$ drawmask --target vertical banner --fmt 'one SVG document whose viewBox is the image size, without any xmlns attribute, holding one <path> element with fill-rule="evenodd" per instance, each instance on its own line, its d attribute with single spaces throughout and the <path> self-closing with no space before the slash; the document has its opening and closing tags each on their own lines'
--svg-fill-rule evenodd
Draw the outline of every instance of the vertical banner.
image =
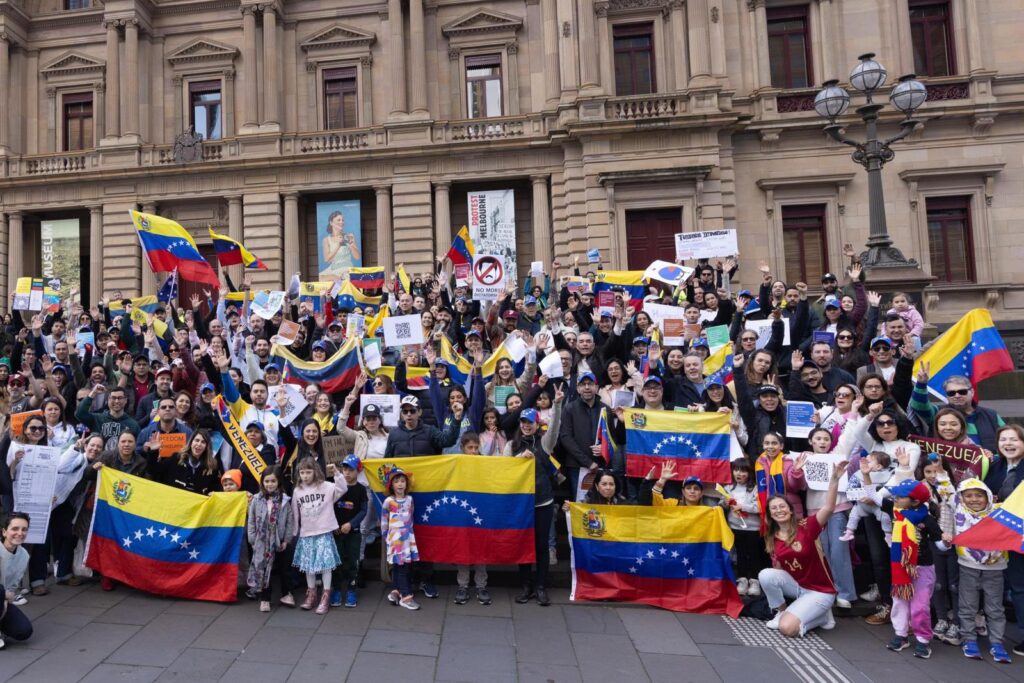
<svg viewBox="0 0 1024 683">
<path fill-rule="evenodd" d="M 51 279 L 58 279 L 62 286 L 54 289 L 61 289 L 66 296 L 73 293 L 76 301 L 81 301 L 80 224 L 79 219 L 41 220 L 41 275 L 48 284 Z"/>
<path fill-rule="evenodd" d="M 319 275 L 321 280 L 333 279 L 347 273 L 351 267 L 362 267 L 361 221 L 360 200 L 341 201 L 321 202 L 316 203 L 316 213 Z"/>
<path fill-rule="evenodd" d="M 505 270 L 512 281 L 516 282 L 517 262 L 514 190 L 468 192 L 468 219 L 467 223 L 476 252 L 503 256 L 505 263 Z"/>
</svg>

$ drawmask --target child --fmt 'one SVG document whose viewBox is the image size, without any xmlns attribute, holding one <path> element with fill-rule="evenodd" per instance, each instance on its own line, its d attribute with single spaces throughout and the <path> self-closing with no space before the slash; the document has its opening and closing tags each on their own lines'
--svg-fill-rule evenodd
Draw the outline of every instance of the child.
<svg viewBox="0 0 1024 683">
<path fill-rule="evenodd" d="M 340 558 L 331 534 L 339 527 L 333 511 L 335 502 L 347 492 L 348 486 L 343 476 L 337 476 L 334 464 L 327 464 L 327 476 L 333 477 L 334 484 L 326 482 L 324 474 L 316 460 L 311 457 L 304 457 L 298 464 L 298 481 L 292 496 L 292 508 L 299 530 L 299 538 L 296 544 L 293 565 L 306 574 L 307 590 L 301 609 L 310 610 L 316 601 L 316 582 L 317 574 L 321 575 L 323 591 L 315 611 L 319 615 L 327 614 L 329 606 L 332 572 L 340 563 Z"/>
<path fill-rule="evenodd" d="M 882 451 L 873 451 L 860 460 L 860 471 L 850 476 L 850 488 L 863 488 L 866 494 L 873 493 L 877 486 L 886 484 L 892 476 L 890 456 Z M 890 517 L 883 513 L 881 507 L 870 503 L 871 495 L 865 495 L 863 499 L 851 508 L 845 532 L 838 539 L 845 542 L 854 540 L 855 531 L 863 518 L 870 516 L 874 517 L 880 522 L 888 543 L 892 530 L 892 526 Z"/>
<path fill-rule="evenodd" d="M 892 296 L 892 308 L 887 313 L 897 313 L 904 321 L 907 328 L 907 334 L 916 337 L 920 337 L 923 331 L 924 325 L 923 318 L 911 302 L 908 295 L 902 292 L 895 292 Z"/>
<path fill-rule="evenodd" d="M 895 635 L 886 648 L 898 652 L 910 646 L 908 634 L 912 627 L 916 640 L 914 657 L 926 659 L 931 657 L 930 643 L 932 636 L 930 603 L 935 581 L 935 570 L 932 562 L 931 541 L 945 548 L 952 537 L 943 534 L 935 518 L 930 515 L 927 504 L 932 494 L 926 483 L 909 479 L 887 489 L 893 498 L 878 502 L 893 516 L 893 540 L 891 548 L 892 606 L 891 619 Z"/>
<path fill-rule="evenodd" d="M 764 550 L 764 544 L 759 532 L 759 515 L 760 509 L 753 469 L 746 457 L 731 462 L 732 479 L 734 483 L 725 487 L 728 523 L 734 534 L 736 554 L 737 587 L 740 595 L 758 596 L 762 593 L 757 577 L 759 572 L 767 566 Z"/>
<path fill-rule="evenodd" d="M 962 649 L 965 656 L 972 659 L 981 659 L 982 655 L 976 639 L 976 617 L 980 607 L 986 617 L 991 656 L 997 663 L 1010 663 L 1011 659 L 1002 642 L 1006 623 L 1003 605 L 1003 573 L 1008 563 L 1007 553 L 1003 551 L 985 551 L 958 545 L 957 550 L 959 568 L 959 608 L 960 634 L 963 639 Z M 980 479 L 968 478 L 961 482 L 954 497 L 955 509 L 954 523 L 956 535 L 964 533 L 990 514 L 993 509 L 992 493 Z M 984 597 L 983 605 L 979 599 L 982 592 Z"/>
<path fill-rule="evenodd" d="M 481 442 L 480 437 L 476 432 L 468 431 L 461 436 L 460 443 L 460 451 L 462 454 L 473 455 L 481 455 Z"/>
<path fill-rule="evenodd" d="M 339 528 L 334 531 L 335 541 L 341 560 L 341 566 L 334 570 L 333 582 L 336 587 L 331 593 L 331 606 L 342 606 L 341 586 L 346 585 L 344 607 L 353 608 L 357 606 L 357 595 L 356 590 L 359 571 L 360 550 L 362 546 L 360 528 L 367 511 L 367 496 L 366 487 L 357 480 L 362 469 L 362 462 L 357 455 L 350 454 L 341 462 L 341 473 L 349 489 L 335 503 L 335 515 Z"/>
<path fill-rule="evenodd" d="M 6 596 L 0 596 L 0 600 L 6 599 L 13 605 L 18 606 L 26 604 L 28 600 L 18 590 L 22 582 L 29 563 L 29 553 L 23 546 L 29 527 L 29 517 L 26 513 L 14 512 L 8 518 L 2 527 L 2 544 L 0 544 L 0 585 L 5 586 Z"/>
<path fill-rule="evenodd" d="M 655 482 L 651 491 L 653 506 L 698 506 L 705 505 L 717 507 L 717 501 L 709 497 L 705 498 L 703 484 L 700 478 L 695 476 L 689 476 L 682 482 L 682 497 L 678 499 L 663 497 L 664 485 L 674 476 L 676 463 L 670 459 L 663 462 L 659 479 Z M 648 475 L 649 480 L 653 475 L 653 468 Z"/>
<path fill-rule="evenodd" d="M 270 612 L 271 582 L 275 575 L 280 583 L 282 595 L 280 601 L 284 606 L 295 607 L 295 601 L 290 592 L 289 573 L 286 550 L 289 540 L 294 536 L 293 519 L 290 499 L 281 488 L 281 474 L 277 467 L 265 469 L 261 477 L 260 490 L 249 502 L 247 526 L 247 538 L 252 549 L 251 560 L 247 574 L 247 584 L 250 591 L 259 593 L 259 611 Z"/>
<path fill-rule="evenodd" d="M 961 644 L 957 619 L 958 609 L 958 580 L 959 576 L 956 549 L 951 547 L 940 549 L 938 543 L 932 548 L 935 568 L 936 580 L 932 600 L 932 607 L 937 618 L 933 631 L 934 636 L 945 643 L 956 646 Z M 919 477 L 928 485 L 931 492 L 931 506 L 938 511 L 937 520 L 942 533 L 951 535 L 955 533 L 953 500 L 956 488 L 951 484 L 953 473 L 949 463 L 935 453 L 929 453 L 926 459 L 921 460 Z"/>
<path fill-rule="evenodd" d="M 409 494 L 410 484 L 409 476 L 396 466 L 388 475 L 387 488 L 389 495 L 382 504 L 381 515 L 381 532 L 386 541 L 386 555 L 392 571 L 392 589 L 387 597 L 390 602 L 410 610 L 417 610 L 421 607 L 414 599 L 410 583 L 410 565 L 420 559 L 413 528 L 414 502 Z"/>
</svg>

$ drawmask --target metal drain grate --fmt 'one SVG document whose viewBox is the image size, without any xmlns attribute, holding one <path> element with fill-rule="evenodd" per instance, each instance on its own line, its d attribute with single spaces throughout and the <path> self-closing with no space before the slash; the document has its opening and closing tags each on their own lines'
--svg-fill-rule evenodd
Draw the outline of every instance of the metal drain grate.
<svg viewBox="0 0 1024 683">
<path fill-rule="evenodd" d="M 830 646 L 813 631 L 801 638 L 789 638 L 781 635 L 776 631 L 767 628 L 765 622 L 749 617 L 742 617 L 738 619 L 723 617 L 735 636 L 740 642 L 749 647 L 767 647 L 781 649 L 810 650 L 832 650 Z"/>
</svg>

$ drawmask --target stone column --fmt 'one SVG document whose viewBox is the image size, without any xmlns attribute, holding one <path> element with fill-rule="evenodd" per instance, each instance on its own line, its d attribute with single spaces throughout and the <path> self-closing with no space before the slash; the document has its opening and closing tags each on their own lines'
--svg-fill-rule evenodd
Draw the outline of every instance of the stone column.
<svg viewBox="0 0 1024 683">
<path fill-rule="evenodd" d="M 140 131 L 139 120 L 139 61 L 138 38 L 138 19 L 126 19 L 125 28 L 125 90 L 126 112 L 124 130 L 124 135 L 139 136 Z"/>
<path fill-rule="evenodd" d="M 228 236 L 240 243 L 244 241 L 243 212 L 243 199 L 241 195 L 233 195 L 227 197 L 228 205 Z M 231 266 L 228 272 L 233 282 L 241 284 L 243 270 L 242 266 Z"/>
<path fill-rule="evenodd" d="M 550 273 L 552 258 L 552 238 L 550 222 L 550 207 L 547 175 L 534 175 L 530 177 L 532 186 L 532 218 L 534 249 L 534 260 L 542 260 Z"/>
<path fill-rule="evenodd" d="M 23 261 L 23 217 L 21 211 L 14 211 L 7 214 L 9 234 L 8 241 L 8 293 L 16 291 L 17 279 L 23 275 L 22 271 L 24 266 Z"/>
<path fill-rule="evenodd" d="M 236 71 L 232 68 L 228 68 L 223 71 L 224 84 L 223 95 L 223 102 L 224 102 L 222 115 L 223 127 L 223 138 L 229 138 L 235 135 L 236 118 L 235 91 L 235 77 Z M 176 105 L 175 109 L 177 110 L 181 107 Z"/>
<path fill-rule="evenodd" d="M 685 90 L 688 85 L 689 76 L 688 69 L 687 51 L 681 47 L 687 37 L 686 29 L 685 6 L 683 0 L 670 0 L 670 24 L 673 43 L 670 50 L 672 58 L 673 74 L 673 89 L 678 91 Z"/>
<path fill-rule="evenodd" d="M 597 41 L 596 50 L 599 61 L 601 83 L 605 92 L 609 94 L 615 94 L 615 86 L 611 30 L 608 18 L 608 2 L 601 0 L 596 3 Z"/>
<path fill-rule="evenodd" d="M 411 53 L 411 113 L 418 117 L 429 118 L 427 103 L 427 83 L 424 14 L 423 0 L 410 0 L 410 37 L 409 41 Z"/>
<path fill-rule="evenodd" d="M 283 277 L 285 286 L 290 281 L 293 274 L 301 271 L 300 252 L 298 193 L 291 192 L 284 194 L 284 244 Z"/>
<path fill-rule="evenodd" d="M 141 296 L 156 295 L 160 286 L 157 281 L 157 273 L 152 272 L 149 262 L 139 245 L 141 292 Z M 153 202 L 147 202 L 142 205 L 142 213 L 157 215 L 157 205 Z"/>
<path fill-rule="evenodd" d="M 406 89 L 405 48 L 404 23 L 401 0 L 388 0 L 389 49 L 391 104 L 390 118 L 398 117 L 407 113 Z"/>
<path fill-rule="evenodd" d="M 579 5 L 579 37 L 578 35 L 581 90 L 590 92 L 586 94 L 595 94 L 601 90 L 597 43 L 596 24 L 594 0 L 580 0 Z"/>
<path fill-rule="evenodd" d="M 89 206 L 90 216 L 90 257 L 89 261 L 90 271 L 90 280 L 88 286 L 89 300 L 94 306 L 103 296 L 103 209 L 102 205 Z"/>
<path fill-rule="evenodd" d="M 263 10 L 264 77 L 263 81 L 264 104 L 263 123 L 274 126 L 279 125 L 279 105 L 280 95 L 278 85 L 278 65 L 282 55 L 278 55 L 277 42 L 277 23 L 276 10 L 272 5 Z"/>
<path fill-rule="evenodd" d="M 7 155 L 9 151 L 9 109 L 6 94 L 10 92 L 10 69 L 9 36 L 5 33 L 0 33 L 0 87 L 5 96 L 0 96 L 0 155 Z"/>
<path fill-rule="evenodd" d="M 452 242 L 450 199 L 450 181 L 441 181 L 434 184 L 434 208 L 435 242 L 439 250 L 446 251 L 450 246 Z"/>
<path fill-rule="evenodd" d="M 105 21 L 106 33 L 106 121 L 105 132 L 107 137 L 115 138 L 120 136 L 121 127 L 120 122 L 120 68 L 118 22 L 114 20 Z"/>
<path fill-rule="evenodd" d="M 241 8 L 243 19 L 243 50 L 242 59 L 244 66 L 245 77 L 243 81 L 243 126 L 258 126 L 257 75 L 256 25 L 255 8 L 251 6 Z"/>
<path fill-rule="evenodd" d="M 753 9 L 753 20 L 756 50 L 756 60 L 758 82 L 759 88 L 772 88 L 767 27 L 767 20 L 765 4 L 765 0 L 754 0 Z"/>
<path fill-rule="evenodd" d="M 543 40 L 544 52 L 544 89 L 546 104 L 548 108 L 557 106 L 560 95 L 560 80 L 558 50 L 558 43 L 559 29 L 557 19 L 557 11 L 556 0 L 541 0 Z"/>
<path fill-rule="evenodd" d="M 701 87 L 713 84 L 711 76 L 710 42 L 708 20 L 708 7 L 707 0 L 687 0 L 688 43 L 691 75 L 689 87 Z"/>
<path fill-rule="evenodd" d="M 106 136 L 106 100 L 106 84 L 102 81 L 95 84 L 94 119 L 94 137 L 97 142 Z"/>
<path fill-rule="evenodd" d="M 391 199 L 391 186 L 386 185 L 382 186 L 375 186 L 376 200 L 377 256 L 377 265 L 384 266 L 386 273 L 393 273 L 395 269 L 394 256 Z"/>
</svg>

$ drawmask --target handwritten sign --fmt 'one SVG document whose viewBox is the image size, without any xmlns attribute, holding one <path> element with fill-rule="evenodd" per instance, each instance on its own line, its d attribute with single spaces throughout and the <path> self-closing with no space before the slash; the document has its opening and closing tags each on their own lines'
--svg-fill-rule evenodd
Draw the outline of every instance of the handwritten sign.
<svg viewBox="0 0 1024 683">
<path fill-rule="evenodd" d="M 160 444 L 159 453 L 159 458 L 165 458 L 170 457 L 180 452 L 185 448 L 187 440 L 186 434 L 182 433 L 159 433 L 159 440 Z"/>
<path fill-rule="evenodd" d="M 729 229 L 712 231 L 676 233 L 675 238 L 676 260 L 688 260 L 732 256 L 738 252 L 736 230 Z"/>
<path fill-rule="evenodd" d="M 345 436 L 335 435 L 333 436 L 326 436 L 322 437 L 325 458 L 326 462 L 338 464 L 346 457 Z"/>
<path fill-rule="evenodd" d="M 13 443 L 8 458 L 9 463 L 20 452 L 24 454 L 18 466 L 17 477 L 14 482 L 14 490 L 15 510 L 29 514 L 32 520 L 25 543 L 38 544 L 45 542 L 57 479 L 61 452 L 60 448 Z"/>
<path fill-rule="evenodd" d="M 953 471 L 953 483 L 957 486 L 963 479 L 974 478 L 984 479 L 988 471 L 989 459 L 978 445 L 953 442 L 917 435 L 910 435 L 909 440 L 921 447 L 923 457 L 930 453 L 935 453 L 948 463 Z"/>
</svg>

